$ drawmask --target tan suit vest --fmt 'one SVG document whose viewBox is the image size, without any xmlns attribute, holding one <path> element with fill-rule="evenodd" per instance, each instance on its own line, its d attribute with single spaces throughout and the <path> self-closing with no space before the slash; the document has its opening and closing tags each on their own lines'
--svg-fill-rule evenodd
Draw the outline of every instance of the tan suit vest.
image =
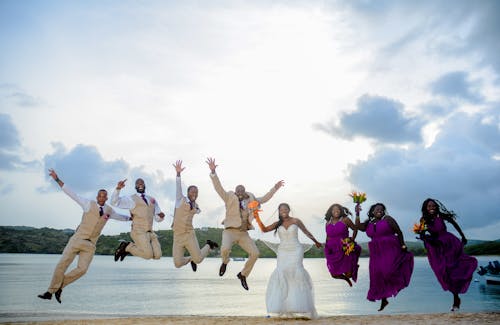
<svg viewBox="0 0 500 325">
<path fill-rule="evenodd" d="M 187 202 L 185 196 L 181 200 L 180 206 L 177 208 L 175 208 L 174 215 L 174 219 L 172 227 L 173 231 L 177 233 L 182 233 L 194 230 L 192 222 L 193 222 L 193 218 L 197 211 L 197 203 L 195 208 L 191 210 L 190 204 Z"/>
<path fill-rule="evenodd" d="M 135 203 L 135 207 L 130 210 L 132 217 L 132 230 L 141 231 L 152 231 L 153 222 L 155 213 L 155 206 L 152 202 L 147 202 L 150 204 L 146 204 L 142 198 L 134 194 L 131 198 Z M 149 201 L 152 199 L 150 196 Z"/>
<path fill-rule="evenodd" d="M 103 210 L 103 216 L 99 216 L 99 206 L 95 201 L 91 201 L 89 211 L 83 213 L 82 220 L 76 231 L 74 235 L 81 239 L 90 240 L 95 245 L 109 217 L 112 212 L 112 208 L 108 205 L 104 205 Z"/>
<path fill-rule="evenodd" d="M 240 209 L 240 201 L 234 191 L 230 191 L 226 192 L 223 188 L 217 175 L 217 174 L 210 176 L 216 191 L 225 203 L 226 211 L 225 218 L 222 223 L 225 228 L 240 228 L 242 225 L 242 219 L 246 221 L 248 225 L 247 229 L 242 229 L 245 230 L 254 229 L 251 223 L 253 219 L 253 216 L 247 206 L 248 203 L 254 200 L 264 203 L 268 201 L 277 191 L 274 187 L 264 196 L 260 198 L 256 198 L 252 193 L 246 192 L 249 198 L 242 201 L 243 209 Z"/>
</svg>

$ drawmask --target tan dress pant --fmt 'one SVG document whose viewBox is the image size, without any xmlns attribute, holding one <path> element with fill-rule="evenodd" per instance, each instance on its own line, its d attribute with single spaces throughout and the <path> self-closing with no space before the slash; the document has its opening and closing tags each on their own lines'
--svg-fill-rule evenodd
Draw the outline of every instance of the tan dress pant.
<svg viewBox="0 0 500 325">
<path fill-rule="evenodd" d="M 125 250 L 135 256 L 141 257 L 145 259 L 160 259 L 162 254 L 161 247 L 156 234 L 152 231 L 132 230 L 131 233 L 131 237 L 133 241 L 127 246 Z"/>
<path fill-rule="evenodd" d="M 180 233 L 176 233 L 174 230 L 173 241 L 173 245 L 172 252 L 174 264 L 177 269 L 187 264 L 192 261 L 197 264 L 200 264 L 203 260 L 210 252 L 210 247 L 207 243 L 201 250 L 198 242 L 195 231 L 191 231 Z M 184 256 L 184 251 L 187 250 L 191 256 Z"/>
<path fill-rule="evenodd" d="M 249 235 L 247 231 L 242 231 L 238 229 L 225 229 L 222 235 L 221 256 L 224 264 L 228 264 L 230 260 L 229 256 L 231 251 L 232 246 L 236 243 L 246 252 L 249 254 L 248 258 L 241 272 L 242 276 L 248 277 L 254 265 L 260 254 L 260 253 L 256 245 Z"/>
<path fill-rule="evenodd" d="M 57 291 L 58 289 L 63 288 L 81 277 L 86 273 L 94 255 L 96 247 L 91 241 L 72 236 L 63 250 L 62 256 L 55 268 L 53 276 L 47 292 L 53 293 Z M 77 255 L 79 256 L 78 259 L 77 267 L 65 274 L 66 271 Z"/>
</svg>

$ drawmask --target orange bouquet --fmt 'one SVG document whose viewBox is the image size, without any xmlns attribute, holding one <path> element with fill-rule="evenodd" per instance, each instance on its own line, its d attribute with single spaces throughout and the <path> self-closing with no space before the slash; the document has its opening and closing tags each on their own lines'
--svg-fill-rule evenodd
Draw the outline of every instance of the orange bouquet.
<svg viewBox="0 0 500 325">
<path fill-rule="evenodd" d="M 252 210 L 253 216 L 257 222 L 259 226 L 260 229 L 264 232 L 265 227 L 262 222 L 259 215 L 260 210 L 258 208 L 260 204 L 258 201 L 255 200 L 250 202 L 247 205 L 248 208 Z"/>
<path fill-rule="evenodd" d="M 344 252 L 344 254 L 348 256 L 349 255 L 354 251 L 355 245 L 351 238 L 347 237 L 347 238 L 342 239 L 342 248 Z"/>
<path fill-rule="evenodd" d="M 255 200 L 250 202 L 247 205 L 248 208 L 252 210 L 253 214 L 254 217 L 258 217 L 258 212 L 262 210 L 260 210 L 258 209 L 259 205 L 259 202 Z"/>
<path fill-rule="evenodd" d="M 427 229 L 427 226 L 423 220 L 419 223 L 415 223 L 413 227 L 413 232 L 416 234 L 420 234 L 424 233 Z"/>
</svg>

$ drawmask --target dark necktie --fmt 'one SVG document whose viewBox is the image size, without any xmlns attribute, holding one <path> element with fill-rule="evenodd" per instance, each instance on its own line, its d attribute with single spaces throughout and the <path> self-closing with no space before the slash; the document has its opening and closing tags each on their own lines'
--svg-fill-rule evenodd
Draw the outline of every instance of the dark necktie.
<svg viewBox="0 0 500 325">
<path fill-rule="evenodd" d="M 246 209 L 244 207 L 243 201 L 238 202 L 240 203 L 240 209 L 242 210 Z"/>
<path fill-rule="evenodd" d="M 191 201 L 189 201 L 190 208 L 192 211 L 195 207 L 195 203 Z"/>
<path fill-rule="evenodd" d="M 142 199 L 143 199 L 146 204 L 147 206 L 148 204 L 148 202 L 146 198 L 145 199 L 145 194 L 141 194 Z"/>
<path fill-rule="evenodd" d="M 99 207 L 99 216 L 103 216 L 103 207 L 101 207 L 103 206 Z"/>
</svg>

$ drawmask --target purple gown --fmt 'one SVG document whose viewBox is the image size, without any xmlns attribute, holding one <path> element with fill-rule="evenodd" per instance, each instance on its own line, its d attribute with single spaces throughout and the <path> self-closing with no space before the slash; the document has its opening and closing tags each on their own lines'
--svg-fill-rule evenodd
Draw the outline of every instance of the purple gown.
<svg viewBox="0 0 500 325">
<path fill-rule="evenodd" d="M 441 217 L 435 217 L 433 223 L 427 225 L 431 237 L 424 237 L 424 245 L 427 251 L 427 254 L 430 265 L 443 289 L 455 294 L 461 294 L 466 292 L 472 279 L 473 274 L 477 267 L 478 263 L 476 258 L 466 255 L 463 251 L 463 243 L 455 236 L 448 232 L 444 221 Z"/>
<path fill-rule="evenodd" d="M 327 241 L 324 250 L 328 269 L 331 274 L 336 276 L 351 272 L 353 281 L 357 282 L 357 275 L 359 266 L 358 262 L 361 251 L 361 247 L 355 243 L 355 250 L 348 255 L 345 255 L 343 248 L 342 239 L 349 237 L 349 231 L 347 225 L 340 221 L 334 224 L 329 223 L 326 225 Z"/>
<path fill-rule="evenodd" d="M 412 274 L 414 263 L 414 258 L 412 253 L 403 251 L 399 240 L 387 221 L 383 219 L 374 224 L 370 222 L 367 227 L 366 233 L 371 239 L 368 245 L 370 254 L 369 265 L 370 287 L 366 298 L 371 301 L 379 300 L 397 295 L 399 291 L 408 286 Z"/>
</svg>

